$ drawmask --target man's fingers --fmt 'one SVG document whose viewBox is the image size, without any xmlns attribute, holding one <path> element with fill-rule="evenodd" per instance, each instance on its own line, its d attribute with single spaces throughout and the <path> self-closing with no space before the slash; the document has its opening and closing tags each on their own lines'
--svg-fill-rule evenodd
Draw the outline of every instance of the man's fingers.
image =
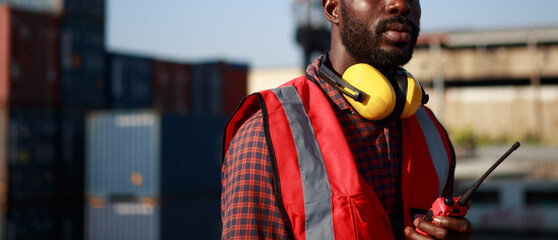
<svg viewBox="0 0 558 240">
<path fill-rule="evenodd" d="M 437 239 L 468 239 L 472 233 L 472 226 L 470 222 L 466 219 L 457 219 L 449 217 L 435 217 L 432 223 L 421 219 L 415 219 L 414 224 L 418 230 L 426 233 L 430 236 Z M 406 236 L 410 239 L 432 239 L 430 238 L 423 238 L 415 234 L 422 234 L 418 232 L 414 231 L 406 232 Z"/>
<path fill-rule="evenodd" d="M 414 229 L 410 227 L 406 227 L 404 232 L 407 239 L 416 240 L 431 240 L 434 239 L 430 237 L 418 232 Z"/>
<path fill-rule="evenodd" d="M 455 219 L 457 218 L 445 217 L 438 217 L 440 216 L 433 218 L 433 223 L 445 228 L 464 234 L 471 234 L 473 230 L 470 221 L 465 218 Z"/>
<path fill-rule="evenodd" d="M 440 226 L 437 224 L 426 221 L 418 218 L 414 220 L 414 223 L 415 227 L 423 232 L 428 234 L 433 237 L 439 239 L 445 239 L 449 233 L 449 230 Z M 416 239 L 420 239 L 418 238 L 413 238 Z"/>
</svg>

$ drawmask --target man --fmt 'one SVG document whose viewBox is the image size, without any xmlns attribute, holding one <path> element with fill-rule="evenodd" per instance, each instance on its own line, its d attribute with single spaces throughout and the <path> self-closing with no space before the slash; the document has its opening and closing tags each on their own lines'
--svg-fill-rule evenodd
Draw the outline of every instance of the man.
<svg viewBox="0 0 558 240">
<path fill-rule="evenodd" d="M 223 239 L 404 239 L 468 239 L 473 231 L 469 220 L 436 216 L 431 223 L 416 217 L 426 212 L 437 197 L 452 195 L 455 154 L 444 130 L 427 108 L 422 105 L 403 118 L 404 103 L 386 117 L 376 119 L 368 118 L 351 99 L 365 105 L 372 94 L 365 91 L 360 98 L 354 91 L 339 86 L 336 80 L 352 66 L 358 63 L 366 63 L 378 69 L 398 92 L 403 92 L 394 80 L 404 72 L 399 67 L 409 61 L 418 36 L 421 11 L 419 0 L 321 0 L 325 15 L 331 23 L 331 48 L 329 53 L 316 59 L 307 69 L 306 74 L 277 89 L 264 91 L 247 97 L 229 122 L 225 131 L 225 156 L 222 169 L 222 201 Z M 323 74 L 326 69 L 334 74 Z"/>
</svg>

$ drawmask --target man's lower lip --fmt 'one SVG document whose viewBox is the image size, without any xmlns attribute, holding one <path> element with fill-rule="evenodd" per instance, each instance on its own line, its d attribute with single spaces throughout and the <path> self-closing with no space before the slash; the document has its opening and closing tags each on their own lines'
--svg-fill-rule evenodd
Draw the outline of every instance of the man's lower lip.
<svg viewBox="0 0 558 240">
<path fill-rule="evenodd" d="M 403 32 L 393 31 L 389 30 L 389 31 L 384 32 L 384 35 L 390 40 L 394 42 L 407 42 L 411 41 L 411 37 L 412 39 L 411 33 L 407 32 Z"/>
</svg>

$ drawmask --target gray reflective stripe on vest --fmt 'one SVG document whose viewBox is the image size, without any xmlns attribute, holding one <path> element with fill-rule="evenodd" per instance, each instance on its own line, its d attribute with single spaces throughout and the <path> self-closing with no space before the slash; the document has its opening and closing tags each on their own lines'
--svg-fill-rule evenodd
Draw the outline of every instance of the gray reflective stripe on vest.
<svg viewBox="0 0 558 240">
<path fill-rule="evenodd" d="M 273 90 L 279 100 L 282 104 L 288 119 L 296 147 L 301 176 L 305 210 L 305 227 L 306 239 L 311 240 L 334 239 L 331 197 L 331 189 L 324 163 L 314 131 L 301 99 L 294 87 L 290 86 L 278 88 Z"/>
<path fill-rule="evenodd" d="M 448 178 L 449 170 L 449 162 L 448 155 L 441 136 L 433 121 L 425 110 L 420 106 L 415 114 L 420 125 L 424 136 L 426 140 L 428 148 L 432 161 L 437 173 L 439 182 L 439 196 L 441 196 Z"/>
</svg>

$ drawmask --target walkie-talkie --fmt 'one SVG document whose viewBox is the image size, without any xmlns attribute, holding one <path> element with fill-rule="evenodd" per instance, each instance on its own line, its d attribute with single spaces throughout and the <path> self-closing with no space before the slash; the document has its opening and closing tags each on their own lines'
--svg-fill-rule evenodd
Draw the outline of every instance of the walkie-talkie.
<svg viewBox="0 0 558 240">
<path fill-rule="evenodd" d="M 432 205 L 431 209 L 426 213 L 423 219 L 431 223 L 435 216 L 448 216 L 457 218 L 462 217 L 466 215 L 468 209 L 466 206 L 469 201 L 474 193 L 480 185 L 496 167 L 510 155 L 514 151 L 521 145 L 518 141 L 483 174 L 468 190 L 459 197 L 441 197 L 436 199 Z M 418 229 L 415 229 L 420 233 L 428 235 Z"/>
</svg>

